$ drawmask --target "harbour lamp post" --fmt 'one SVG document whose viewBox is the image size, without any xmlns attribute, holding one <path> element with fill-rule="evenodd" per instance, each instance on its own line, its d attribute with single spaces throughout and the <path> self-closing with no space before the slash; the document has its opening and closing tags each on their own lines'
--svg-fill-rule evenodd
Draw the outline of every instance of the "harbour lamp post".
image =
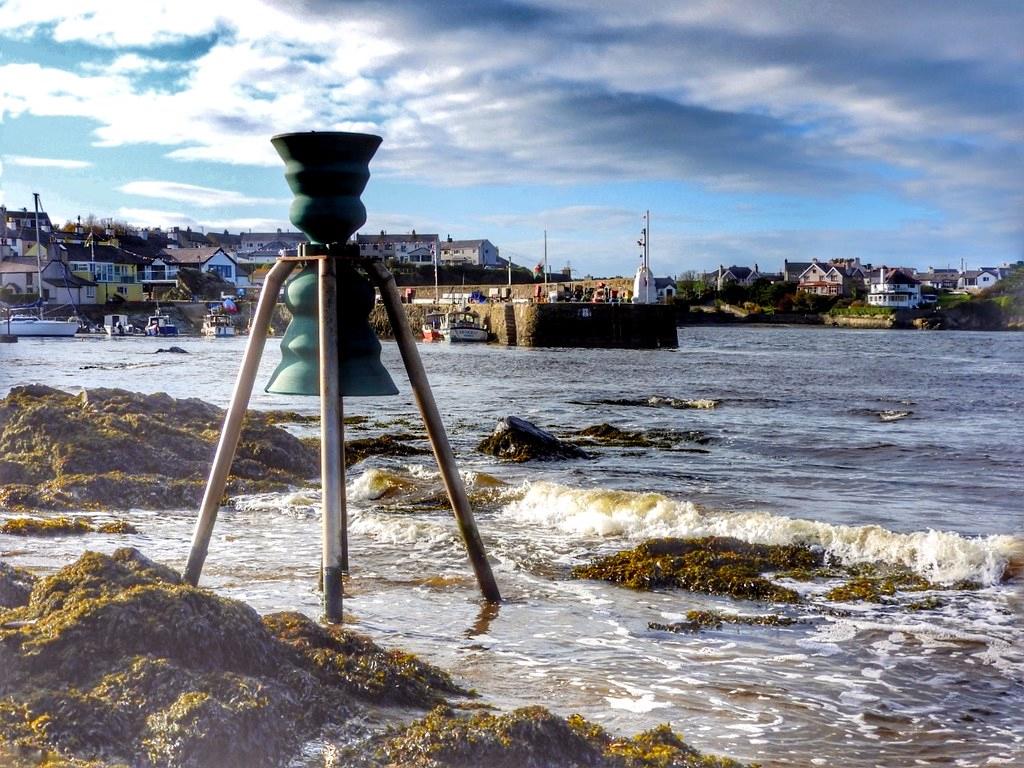
<svg viewBox="0 0 1024 768">
<path fill-rule="evenodd" d="M 272 393 L 321 396 L 322 569 L 325 619 L 334 624 L 342 621 L 342 574 L 348 571 L 344 454 L 343 396 L 395 395 L 398 391 L 379 358 L 381 347 L 367 320 L 373 304 L 373 290 L 367 277 L 380 291 L 444 483 L 483 596 L 488 602 L 499 603 L 500 595 L 484 551 L 463 484 L 407 320 L 394 277 L 379 259 L 361 257 L 358 248 L 347 241 L 367 219 L 360 196 L 369 178 L 368 164 L 382 140 L 376 135 L 339 132 L 311 132 L 276 135 L 271 142 L 286 164 L 285 176 L 294 195 L 289 219 L 311 238 L 294 257 L 281 256 L 269 272 L 260 295 L 252 327 L 203 498 L 184 578 L 193 585 L 198 583 L 266 338 L 273 307 L 282 285 L 298 263 L 304 267 L 285 287 L 285 301 L 294 316 L 282 340 L 282 359 L 265 390 Z"/>
</svg>

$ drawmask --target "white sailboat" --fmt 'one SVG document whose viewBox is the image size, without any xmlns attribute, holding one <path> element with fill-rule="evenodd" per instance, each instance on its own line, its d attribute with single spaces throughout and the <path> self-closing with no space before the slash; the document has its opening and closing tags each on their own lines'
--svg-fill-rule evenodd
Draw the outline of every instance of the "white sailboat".
<svg viewBox="0 0 1024 768">
<path fill-rule="evenodd" d="M 7 334 L 19 337 L 73 337 L 79 329 L 79 321 L 75 318 L 64 320 L 44 319 L 43 314 L 42 276 L 41 243 L 39 221 L 39 193 L 33 193 L 35 205 L 37 275 L 36 281 L 38 298 L 35 304 L 38 308 L 38 316 L 29 314 L 11 314 L 14 310 L 8 308 L 8 316 L 5 323 L 0 324 L 0 328 L 5 328 Z"/>
</svg>

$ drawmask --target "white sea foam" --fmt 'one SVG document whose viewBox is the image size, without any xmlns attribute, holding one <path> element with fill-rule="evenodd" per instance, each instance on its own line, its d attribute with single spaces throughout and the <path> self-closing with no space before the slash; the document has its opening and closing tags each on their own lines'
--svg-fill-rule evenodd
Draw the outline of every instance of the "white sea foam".
<svg viewBox="0 0 1024 768">
<path fill-rule="evenodd" d="M 949 583 L 966 579 L 989 585 L 1001 582 L 1011 564 L 1024 563 L 1024 539 L 1005 534 L 971 538 L 952 532 L 931 530 L 901 534 L 876 525 L 847 526 L 757 512 L 721 513 L 704 510 L 689 501 L 674 500 L 660 494 L 604 489 L 580 489 L 547 482 L 528 483 L 522 497 L 505 506 L 505 513 L 516 521 L 576 536 L 620 537 L 633 541 L 662 536 L 730 536 L 754 543 L 775 544 L 799 543 L 818 547 L 847 564 L 863 562 L 881 562 L 902 565 L 937 583 Z"/>
</svg>

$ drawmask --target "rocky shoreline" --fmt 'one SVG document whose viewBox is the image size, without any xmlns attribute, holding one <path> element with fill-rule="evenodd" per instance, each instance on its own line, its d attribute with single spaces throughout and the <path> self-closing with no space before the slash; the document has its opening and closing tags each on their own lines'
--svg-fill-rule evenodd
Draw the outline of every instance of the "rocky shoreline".
<svg viewBox="0 0 1024 768">
<path fill-rule="evenodd" d="M 291 611 L 260 616 L 247 605 L 183 583 L 178 574 L 126 547 L 109 556 L 91 552 L 44 579 L 0 563 L 0 729 L 0 762 L 12 768 L 46 767 L 91 768 L 122 766 L 211 768 L 344 765 L 377 768 L 388 766 L 549 766 L 607 768 L 741 768 L 731 759 L 702 755 L 666 726 L 629 738 L 615 737 L 578 716 L 559 717 L 538 706 L 498 714 L 446 673 L 401 651 L 385 649 L 347 627 L 322 625 Z"/>
<path fill-rule="evenodd" d="M 248 605 L 184 583 L 177 572 L 128 547 L 108 555 L 87 551 L 75 562 L 39 575 L 0 561 L 0 764 L 7 766 L 193 768 L 353 766 L 357 768 L 416 767 L 742 768 L 731 758 L 701 754 L 665 725 L 632 737 L 616 736 L 577 715 L 559 716 L 537 705 L 503 713 L 460 684 L 456 677 L 401 650 L 384 648 L 347 625 L 323 625 L 296 611 L 260 615 Z M 0 498 L 5 505 L 0 537 L 134 533 L 128 520 L 98 524 L 99 510 L 180 508 L 201 490 L 224 412 L 201 401 L 102 389 L 74 395 L 43 386 L 16 387 L 0 404 Z M 563 578 L 604 580 L 631 590 L 680 590 L 742 601 L 742 611 L 689 611 L 681 622 L 647 624 L 654 632 L 695 633 L 727 624 L 753 632 L 801 621 L 800 615 L 843 610 L 830 603 L 864 601 L 906 611 L 942 609 L 945 590 L 973 590 L 974 584 L 933 585 L 905 568 L 844 565 L 805 545 L 757 545 L 726 537 L 654 539 L 576 567 Z M 478 447 L 506 462 L 568 457 L 586 462 L 595 450 L 698 450 L 680 444 L 707 444 L 715 439 L 698 432 L 627 431 L 602 423 L 557 437 L 518 417 L 505 417 Z M 250 414 L 231 478 L 232 493 L 315 483 L 319 447 L 276 426 L 311 420 L 291 412 Z M 415 433 L 351 441 L 351 462 L 378 453 L 403 456 L 421 451 Z M 715 402 L 653 398 L 637 404 L 713 409 Z M 811 601 L 793 585 L 828 581 L 832 589 Z M 123 469 L 126 456 L 150 470 L 126 482 Z M 748 613 L 754 603 L 769 610 L 761 615 Z M 20 508 L 34 517 L 11 517 Z"/>
</svg>

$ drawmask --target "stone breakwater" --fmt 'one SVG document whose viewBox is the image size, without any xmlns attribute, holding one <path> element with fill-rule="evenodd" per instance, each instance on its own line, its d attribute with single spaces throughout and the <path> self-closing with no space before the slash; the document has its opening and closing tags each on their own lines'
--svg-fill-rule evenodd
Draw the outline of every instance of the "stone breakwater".
<svg viewBox="0 0 1024 768">
<path fill-rule="evenodd" d="M 493 303 L 469 305 L 471 309 L 479 314 L 483 324 L 497 343 L 509 346 L 545 347 L 616 348 L 677 348 L 676 315 L 674 307 L 667 305 L 601 304 L 564 302 L 548 304 Z M 409 325 L 415 335 L 419 337 L 426 314 L 454 308 L 449 306 L 410 304 L 404 306 Z M 371 314 L 371 325 L 382 338 L 394 337 L 384 306 L 377 305 Z"/>
</svg>

